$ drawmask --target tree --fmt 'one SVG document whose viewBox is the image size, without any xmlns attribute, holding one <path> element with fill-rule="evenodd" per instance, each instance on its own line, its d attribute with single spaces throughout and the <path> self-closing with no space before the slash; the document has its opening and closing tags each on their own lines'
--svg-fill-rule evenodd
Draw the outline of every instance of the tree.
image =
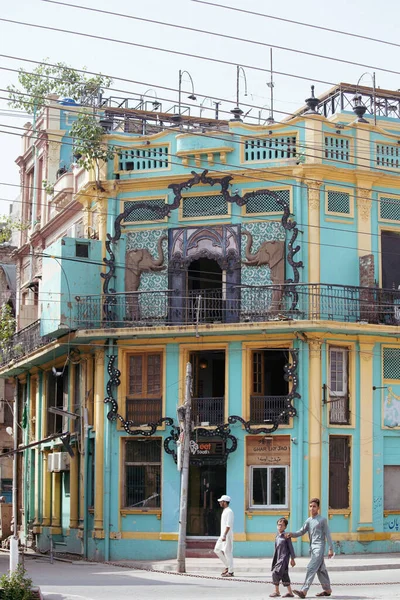
<svg viewBox="0 0 400 600">
<path fill-rule="evenodd" d="M 5 243 L 3 242 L 8 242 L 11 238 L 13 231 L 22 231 L 28 228 L 30 225 L 19 220 L 14 219 L 9 216 L 5 216 L 0 218 L 0 244 Z"/>
<path fill-rule="evenodd" d="M 34 114 L 45 106 L 49 94 L 55 94 L 68 97 L 83 104 L 88 97 L 99 95 L 101 90 L 110 86 L 112 82 L 110 78 L 102 75 L 88 76 L 83 71 L 78 71 L 61 62 L 54 65 L 47 64 L 45 60 L 31 72 L 20 69 L 18 77 L 20 88 L 13 86 L 8 86 L 10 105 Z M 101 162 L 111 160 L 114 155 L 114 149 L 106 144 L 103 138 L 104 132 L 94 111 L 80 107 L 76 112 L 76 117 L 69 134 L 73 138 L 74 150 L 78 164 L 88 171 L 94 166 L 96 174 L 96 184 L 101 189 L 99 179 Z M 45 182 L 46 186 L 53 187 L 53 183 Z"/>
<path fill-rule="evenodd" d="M 12 339 L 15 329 L 16 321 L 13 315 L 13 311 L 9 304 L 3 304 L 0 309 L 0 351 L 6 351 L 8 348 Z"/>
</svg>

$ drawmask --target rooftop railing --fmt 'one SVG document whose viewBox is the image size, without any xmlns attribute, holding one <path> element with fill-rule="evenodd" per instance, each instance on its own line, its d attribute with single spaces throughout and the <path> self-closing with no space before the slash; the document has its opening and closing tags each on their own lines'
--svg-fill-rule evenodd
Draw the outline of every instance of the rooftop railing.
<svg viewBox="0 0 400 600">
<path fill-rule="evenodd" d="M 40 334 L 40 320 L 38 320 L 15 333 L 9 343 L 3 346 L 0 350 L 0 366 L 4 365 L 10 362 L 10 361 L 20 359 L 34 350 L 52 341 L 52 338 L 46 336 L 42 337 Z"/>
</svg>

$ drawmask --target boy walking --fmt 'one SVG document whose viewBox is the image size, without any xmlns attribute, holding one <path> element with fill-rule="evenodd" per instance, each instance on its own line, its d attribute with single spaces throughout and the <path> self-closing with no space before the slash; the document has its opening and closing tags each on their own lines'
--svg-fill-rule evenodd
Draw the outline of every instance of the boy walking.
<svg viewBox="0 0 400 600">
<path fill-rule="evenodd" d="M 292 590 L 300 598 L 306 598 L 307 593 L 314 579 L 315 575 L 317 575 L 323 589 L 315 596 L 322 597 L 329 597 L 332 593 L 331 584 L 324 560 L 325 544 L 327 540 L 329 549 L 328 554 L 328 559 L 334 555 L 333 548 L 333 543 L 328 525 L 327 519 L 323 517 L 319 514 L 320 506 L 320 502 L 319 498 L 312 498 L 309 504 L 310 516 L 305 522 L 302 528 L 298 531 L 286 534 L 289 537 L 301 537 L 307 532 L 309 536 L 310 544 L 310 551 L 311 559 L 307 567 L 306 578 L 301 590 Z"/>
<path fill-rule="evenodd" d="M 275 541 L 275 549 L 271 567 L 272 573 L 272 579 L 275 586 L 275 591 L 269 595 L 273 598 L 280 597 L 279 585 L 282 581 L 282 585 L 287 588 L 287 593 L 282 596 L 285 598 L 295 597 L 292 592 L 290 579 L 288 570 L 289 566 L 289 560 L 292 567 L 295 567 L 295 554 L 291 540 L 285 534 L 285 530 L 288 524 L 287 518 L 280 518 L 277 522 L 277 530 L 278 532 Z"/>
</svg>

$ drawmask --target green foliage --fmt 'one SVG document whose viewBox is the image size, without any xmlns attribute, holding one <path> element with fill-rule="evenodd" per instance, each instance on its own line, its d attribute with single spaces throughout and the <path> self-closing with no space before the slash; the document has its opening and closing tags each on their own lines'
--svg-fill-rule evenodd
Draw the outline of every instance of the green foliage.
<svg viewBox="0 0 400 600">
<path fill-rule="evenodd" d="M 108 146 L 103 142 L 104 130 L 94 116 L 89 112 L 79 114 L 78 118 L 74 121 L 69 134 L 74 139 L 74 152 L 77 157 L 77 163 L 86 170 L 88 171 L 92 168 L 94 162 L 99 171 L 100 162 L 105 161 L 112 160 L 114 156 L 114 147 Z"/>
<path fill-rule="evenodd" d="M 30 600 L 32 595 L 32 580 L 26 576 L 26 571 L 22 565 L 18 563 L 16 570 L 3 575 L 0 578 L 0 588 L 2 588 L 1 596 L 2 600 Z"/>
<path fill-rule="evenodd" d="M 43 189 L 47 194 L 51 196 L 54 195 L 54 185 L 50 183 L 47 180 L 43 179 L 42 182 Z"/>
<path fill-rule="evenodd" d="M 101 88 L 108 88 L 112 82 L 110 78 L 102 75 L 90 76 L 74 69 L 62 62 L 51 65 L 47 64 L 48 59 L 44 59 L 31 73 L 20 68 L 18 77 L 19 87 L 12 85 L 7 87 L 9 94 L 9 104 L 13 107 L 22 109 L 31 114 L 36 110 L 38 111 L 45 105 L 47 96 L 51 94 L 71 98 L 77 101 L 86 96 L 97 94 Z"/>
<path fill-rule="evenodd" d="M 20 220 L 16 220 L 9 216 L 5 217 L 0 217 L 0 244 L 9 241 L 14 230 L 15 231 L 22 231 L 28 228 L 29 224 L 24 223 Z"/>
<path fill-rule="evenodd" d="M 15 331 L 16 320 L 13 315 L 11 307 L 7 304 L 3 304 L 0 309 L 0 349 L 6 349 L 11 341 L 13 335 Z"/>
</svg>

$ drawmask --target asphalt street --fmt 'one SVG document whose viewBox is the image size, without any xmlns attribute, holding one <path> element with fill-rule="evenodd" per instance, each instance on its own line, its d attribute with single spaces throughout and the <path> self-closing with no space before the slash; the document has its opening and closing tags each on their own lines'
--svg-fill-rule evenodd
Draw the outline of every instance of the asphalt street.
<svg viewBox="0 0 400 600">
<path fill-rule="evenodd" d="M 164 600 L 199 600 L 199 597 L 222 600 L 267 600 L 274 587 L 270 583 L 269 567 L 264 571 L 240 573 L 237 578 L 225 580 L 202 573 L 192 576 L 140 570 L 96 563 L 55 561 L 52 565 L 47 558 L 26 557 L 25 564 L 29 575 L 41 589 L 45 600 L 153 600 L 160 597 Z M 400 598 L 400 569 L 381 569 L 374 570 L 352 571 L 331 571 L 333 593 L 332 597 L 339 600 L 356 600 Z M 292 581 L 299 584 L 303 581 L 305 570 L 296 568 L 292 573 Z M 8 568 L 8 555 L 0 555 L 0 572 L 6 572 Z M 312 586 L 307 597 L 313 597 L 322 589 L 317 584 Z"/>
</svg>

